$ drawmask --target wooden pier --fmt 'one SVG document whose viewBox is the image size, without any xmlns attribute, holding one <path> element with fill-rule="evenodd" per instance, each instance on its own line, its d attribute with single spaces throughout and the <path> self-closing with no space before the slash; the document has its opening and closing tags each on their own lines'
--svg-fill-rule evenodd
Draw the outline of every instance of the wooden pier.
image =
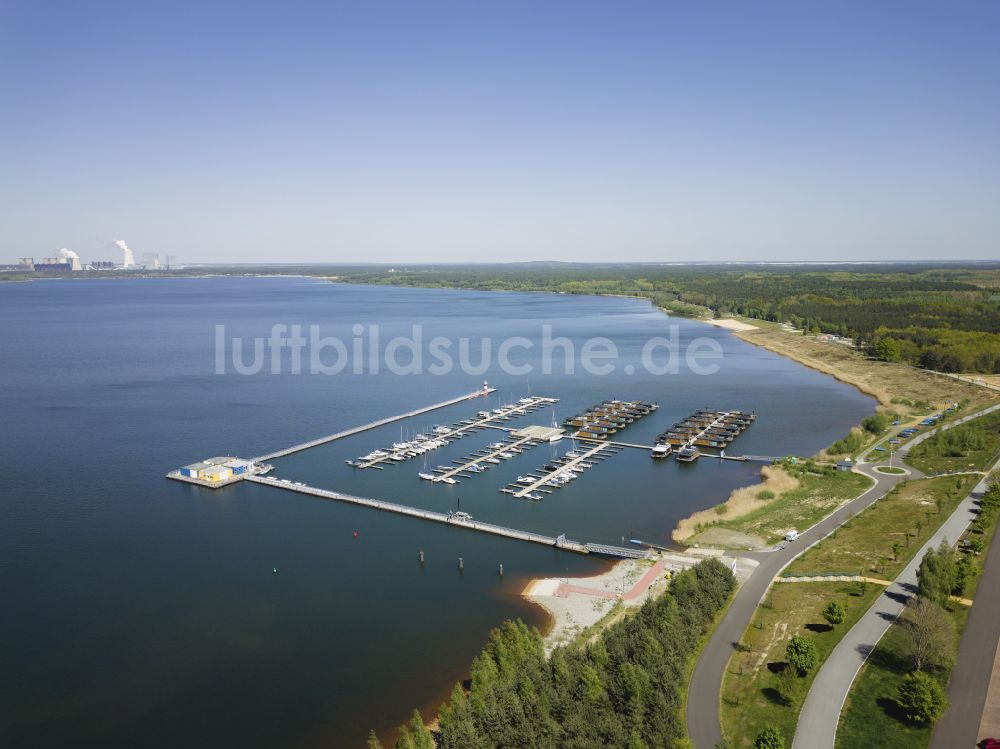
<svg viewBox="0 0 1000 749">
<path fill-rule="evenodd" d="M 588 544 L 566 539 L 564 535 L 556 537 L 540 534 L 473 520 L 458 519 L 451 515 L 434 511 L 420 509 L 396 503 L 361 497 L 284 481 L 278 479 L 260 476 L 250 476 L 244 480 L 321 498 L 330 499 L 381 510 L 406 515 L 465 529 L 472 530 L 553 547 L 582 554 L 596 553 L 625 558 L 633 558 L 637 555 L 642 556 L 637 550 L 600 544 Z"/>
<path fill-rule="evenodd" d="M 283 457 L 304 450 L 344 438 L 388 424 L 416 416 L 480 397 L 486 396 L 496 391 L 496 388 L 485 387 L 471 393 L 402 414 L 388 417 L 359 426 L 267 454 L 253 458 L 253 462 L 261 462 Z"/>
</svg>

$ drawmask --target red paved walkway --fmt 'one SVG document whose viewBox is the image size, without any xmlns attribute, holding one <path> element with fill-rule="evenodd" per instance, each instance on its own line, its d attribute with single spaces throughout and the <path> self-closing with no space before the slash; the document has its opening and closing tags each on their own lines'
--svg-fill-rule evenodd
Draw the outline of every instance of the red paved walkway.
<svg viewBox="0 0 1000 749">
<path fill-rule="evenodd" d="M 666 562 L 661 560 L 648 570 L 638 582 L 622 597 L 626 600 L 632 600 L 643 594 L 659 577 L 667 566 Z M 615 593 L 610 591 L 582 586 L 560 583 L 554 595 L 560 597 L 568 597 L 572 592 L 607 599 L 614 599 L 620 597 Z"/>
</svg>

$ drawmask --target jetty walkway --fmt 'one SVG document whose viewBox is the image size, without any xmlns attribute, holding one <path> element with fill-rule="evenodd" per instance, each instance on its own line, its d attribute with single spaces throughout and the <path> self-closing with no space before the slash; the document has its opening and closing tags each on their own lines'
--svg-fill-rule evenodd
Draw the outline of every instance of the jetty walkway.
<svg viewBox="0 0 1000 749">
<path fill-rule="evenodd" d="M 457 518 L 452 515 L 381 500 L 366 498 L 263 476 L 249 476 L 243 480 L 255 483 L 326 499 L 330 499 L 396 513 L 462 528 L 558 548 L 582 554 L 598 553 L 622 557 L 634 557 L 638 555 L 636 550 L 619 547 L 582 543 L 566 539 L 564 535 L 555 537 L 474 520 Z"/>
<path fill-rule="evenodd" d="M 283 457 L 304 450 L 347 437 L 391 423 L 402 420 L 487 395 L 496 391 L 496 388 L 485 387 L 471 393 L 428 406 L 423 407 L 401 414 L 388 417 L 374 421 L 333 434 L 306 442 L 253 458 L 253 462 L 261 462 Z"/>
</svg>

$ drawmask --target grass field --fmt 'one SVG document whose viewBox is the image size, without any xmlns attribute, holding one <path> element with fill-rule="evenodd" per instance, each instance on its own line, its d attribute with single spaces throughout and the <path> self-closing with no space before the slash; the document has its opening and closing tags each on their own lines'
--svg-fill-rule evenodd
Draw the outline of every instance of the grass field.
<svg viewBox="0 0 1000 749">
<path fill-rule="evenodd" d="M 773 586 L 764 604 L 758 608 L 743 638 L 743 644 L 751 649 L 747 652 L 733 652 L 724 677 L 721 699 L 721 716 L 723 732 L 730 748 L 737 749 L 751 747 L 755 736 L 768 725 L 774 726 L 785 737 L 785 746 L 791 746 L 799 709 L 819 666 L 797 681 L 796 698 L 789 704 L 783 701 L 778 692 L 787 643 L 793 635 L 806 636 L 814 642 L 821 663 L 882 591 L 880 586 L 855 583 L 816 582 L 812 583 L 786 583 Z M 820 613 L 831 600 L 840 601 L 848 609 L 845 622 L 833 627 L 827 624 Z"/>
<path fill-rule="evenodd" d="M 717 531 L 731 531 L 737 539 L 746 536 L 759 539 L 762 544 L 772 544 L 782 540 L 789 529 L 803 530 L 813 525 L 846 501 L 858 496 L 872 485 L 872 480 L 859 473 L 835 471 L 814 473 L 801 466 L 785 468 L 798 480 L 799 486 L 760 503 L 755 509 L 741 517 L 729 519 L 724 515 L 718 515 L 709 538 L 713 539 L 713 544 L 725 544 L 725 537 Z M 685 540 L 689 545 L 706 541 L 702 533 L 698 533 Z"/>
<path fill-rule="evenodd" d="M 926 473 L 938 473 L 969 470 L 984 470 L 995 462 L 1000 454 L 1000 410 L 994 412 L 948 430 L 941 436 L 954 440 L 964 434 L 977 435 L 976 447 L 969 449 L 954 449 L 957 445 L 944 442 L 939 444 L 933 437 L 912 449 L 908 461 L 912 466 Z"/>
<path fill-rule="evenodd" d="M 975 476 L 950 476 L 906 482 L 899 486 L 791 563 L 784 573 L 786 576 L 836 574 L 877 576 L 890 580 L 895 578 L 929 536 L 951 513 L 980 479 Z M 894 552 L 892 544 L 899 544 Z"/>
</svg>

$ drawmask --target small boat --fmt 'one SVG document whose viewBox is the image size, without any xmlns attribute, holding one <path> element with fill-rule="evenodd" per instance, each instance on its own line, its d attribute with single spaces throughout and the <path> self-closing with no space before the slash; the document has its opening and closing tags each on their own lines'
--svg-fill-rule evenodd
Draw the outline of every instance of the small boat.
<svg viewBox="0 0 1000 749">
<path fill-rule="evenodd" d="M 460 511 L 456 511 L 454 512 L 450 512 L 447 516 L 449 520 L 456 521 L 470 521 L 474 518 L 468 513 Z"/>
<path fill-rule="evenodd" d="M 482 466 L 477 463 L 475 463 L 467 467 L 467 470 L 473 473 L 477 473 L 482 472 L 485 470 Z"/>
<path fill-rule="evenodd" d="M 500 464 L 501 461 L 499 459 L 492 457 L 486 457 L 488 458 L 484 458 L 484 462 L 487 462 L 493 464 Z"/>
<path fill-rule="evenodd" d="M 437 478 L 434 474 L 422 472 L 419 472 L 418 475 L 420 479 L 433 481 Z"/>
<path fill-rule="evenodd" d="M 524 498 L 533 501 L 539 501 L 543 499 L 543 496 L 538 493 L 535 492 L 524 495 Z"/>
<path fill-rule="evenodd" d="M 528 485 L 535 483 L 536 479 L 529 476 L 528 477 L 524 476 L 518 476 L 515 482 Z"/>
<path fill-rule="evenodd" d="M 652 458 L 660 459 L 668 457 L 672 452 L 672 445 L 665 443 L 659 443 L 652 448 L 651 455 Z"/>
<path fill-rule="evenodd" d="M 434 481 L 453 485 L 458 483 L 454 478 L 448 477 L 437 477 L 433 479 Z"/>
</svg>

